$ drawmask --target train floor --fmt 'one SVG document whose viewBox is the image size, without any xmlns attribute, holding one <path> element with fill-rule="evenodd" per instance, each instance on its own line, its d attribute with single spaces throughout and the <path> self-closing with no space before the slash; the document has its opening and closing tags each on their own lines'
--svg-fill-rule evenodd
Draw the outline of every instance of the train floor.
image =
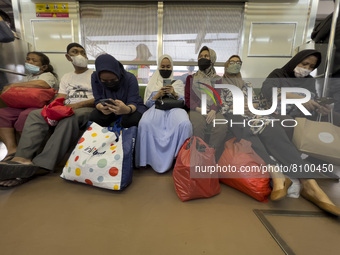
<svg viewBox="0 0 340 255">
<path fill-rule="evenodd" d="M 157 174 L 151 168 L 135 169 L 132 184 L 123 191 L 111 191 L 69 182 L 60 178 L 61 168 L 54 173 L 38 177 L 23 185 L 9 190 L 0 190 L 0 220 L 1 224 L 0 241 L 0 254 L 9 255 L 109 254 L 168 255 L 195 254 L 278 255 L 285 254 L 318 255 L 322 254 L 333 255 L 340 253 L 339 243 L 340 237 L 340 217 L 334 217 L 324 213 L 314 205 L 302 198 L 287 198 L 278 202 L 262 203 L 228 186 L 221 184 L 221 194 L 211 198 L 181 202 L 176 194 L 171 171 L 164 174 Z M 335 180 L 319 179 L 319 184 L 336 204 L 340 206 L 340 183 Z M 336 168 L 337 173 L 340 174 L 340 168 Z"/>
</svg>

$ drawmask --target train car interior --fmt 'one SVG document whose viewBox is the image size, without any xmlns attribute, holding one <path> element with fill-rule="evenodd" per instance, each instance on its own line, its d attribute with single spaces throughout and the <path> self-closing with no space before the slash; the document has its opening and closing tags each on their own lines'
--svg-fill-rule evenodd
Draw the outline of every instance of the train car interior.
<svg viewBox="0 0 340 255">
<path fill-rule="evenodd" d="M 301 196 L 297 178 L 295 188 L 285 199 L 278 201 L 267 199 L 261 202 L 230 186 L 220 183 L 220 193 L 209 198 L 201 198 L 182 202 L 176 193 L 173 172 L 176 162 L 164 173 L 156 173 L 151 166 L 133 168 L 132 183 L 123 190 L 110 190 L 65 180 L 61 176 L 75 145 L 73 145 L 51 173 L 40 172 L 25 184 L 7 189 L 0 189 L 0 254 L 6 255 L 131 254 L 152 255 L 167 254 L 214 255 L 230 254 L 237 255 L 340 255 L 340 217 L 326 212 Z M 157 69 L 158 59 L 163 54 L 169 54 L 173 60 L 173 75 L 175 80 L 180 80 L 197 71 L 197 57 L 201 48 L 206 46 L 216 51 L 217 59 L 215 65 L 216 73 L 222 77 L 225 63 L 231 55 L 239 55 L 242 60 L 242 77 L 253 84 L 255 94 L 259 94 L 263 82 L 272 71 L 285 65 L 297 52 L 307 49 L 317 49 L 321 51 L 322 58 L 320 66 L 311 73 L 316 80 L 317 94 L 322 95 L 336 47 L 326 43 L 318 45 L 311 39 L 312 30 L 331 13 L 338 14 L 340 0 L 217 0 L 211 1 L 195 0 L 118 0 L 110 1 L 92 0 L 43 1 L 29 0 L 0 0 L 0 9 L 10 16 L 10 27 L 17 34 L 13 42 L 0 42 L 0 91 L 6 85 L 19 82 L 26 76 L 24 67 L 27 53 L 31 51 L 42 52 L 49 57 L 59 80 L 66 74 L 74 70 L 72 64 L 65 57 L 67 45 L 75 41 L 83 46 L 87 53 L 89 69 L 95 70 L 95 59 L 105 53 L 110 54 L 120 61 L 126 70 L 134 70 L 138 79 L 139 93 L 144 98 L 146 86 Z M 335 205 L 340 206 L 340 153 L 336 164 L 314 158 L 314 163 L 326 166 L 329 171 L 318 173 L 317 183 Z M 8 149 L 0 139 L 0 161 L 5 158 Z M 0 99 L 0 109 L 7 106 Z M 141 47 L 145 47 L 144 52 L 140 54 Z M 310 172 L 318 171 L 309 167 Z"/>
</svg>

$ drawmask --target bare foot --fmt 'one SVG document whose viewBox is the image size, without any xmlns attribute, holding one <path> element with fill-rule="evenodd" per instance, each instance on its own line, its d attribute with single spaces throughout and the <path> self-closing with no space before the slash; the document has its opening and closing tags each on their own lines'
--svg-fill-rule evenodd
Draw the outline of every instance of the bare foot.
<svg viewBox="0 0 340 255">
<path fill-rule="evenodd" d="M 14 186 L 17 182 L 17 180 L 15 179 L 10 180 L 0 181 L 0 186 L 9 187 Z"/>
<path fill-rule="evenodd" d="M 25 158 L 19 157 L 14 157 L 11 161 L 17 162 L 23 164 L 28 164 L 26 165 L 33 164 L 31 160 Z"/>
<path fill-rule="evenodd" d="M 0 181 L 0 186 L 6 188 L 14 187 L 25 183 L 26 182 L 30 180 L 30 178 L 15 178 L 17 179 L 12 179 L 8 180 Z"/>
</svg>

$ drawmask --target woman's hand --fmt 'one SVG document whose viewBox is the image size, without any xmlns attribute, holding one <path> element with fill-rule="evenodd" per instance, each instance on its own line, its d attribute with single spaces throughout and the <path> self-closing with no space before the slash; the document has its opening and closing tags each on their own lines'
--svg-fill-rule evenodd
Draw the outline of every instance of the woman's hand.
<svg viewBox="0 0 340 255">
<path fill-rule="evenodd" d="M 216 116 L 216 112 L 215 110 L 211 110 L 207 115 L 206 120 L 207 124 L 209 124 L 214 120 Z"/>
<path fill-rule="evenodd" d="M 163 87 L 165 91 L 166 94 L 171 94 L 176 97 L 177 100 L 178 96 L 178 95 L 175 91 L 172 85 L 168 85 L 165 87 Z"/>
<path fill-rule="evenodd" d="M 322 114 L 324 117 L 324 115 L 328 115 L 331 111 L 332 109 L 330 105 L 321 106 L 320 104 L 320 107 L 316 109 L 316 112 Z"/>
<path fill-rule="evenodd" d="M 330 105 L 327 105 L 323 106 L 312 100 L 309 100 L 309 101 L 303 104 L 306 108 L 307 110 L 311 111 L 315 111 L 323 115 L 327 115 L 331 112 L 331 108 L 332 109 Z"/>
<path fill-rule="evenodd" d="M 108 115 L 112 113 L 112 112 L 105 103 L 105 105 L 101 104 L 103 103 L 99 103 L 96 105 L 96 109 L 100 111 L 105 115 Z"/>
<path fill-rule="evenodd" d="M 307 102 L 302 104 L 308 111 L 313 112 L 311 111 L 316 111 L 317 109 L 321 107 L 321 105 L 320 105 L 316 102 L 312 100 L 310 100 Z"/>
<path fill-rule="evenodd" d="M 161 97 L 162 97 L 167 94 L 166 91 L 165 87 L 162 87 L 158 92 L 152 99 L 153 100 L 155 100 Z"/>
<path fill-rule="evenodd" d="M 109 104 L 107 104 L 108 109 L 113 113 L 117 115 L 122 115 L 129 114 L 131 111 L 130 107 L 128 107 L 125 103 L 120 100 L 115 100 L 109 99 L 114 103 L 113 105 Z"/>
</svg>

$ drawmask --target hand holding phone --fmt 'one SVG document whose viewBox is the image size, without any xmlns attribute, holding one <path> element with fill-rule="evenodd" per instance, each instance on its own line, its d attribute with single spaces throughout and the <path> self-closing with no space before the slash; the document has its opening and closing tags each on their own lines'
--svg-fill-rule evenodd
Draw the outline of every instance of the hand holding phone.
<svg viewBox="0 0 340 255">
<path fill-rule="evenodd" d="M 101 102 L 100 103 L 104 106 L 108 105 L 107 104 L 111 105 L 115 105 L 114 102 L 113 102 L 109 99 L 103 99 L 99 101 Z"/>
<path fill-rule="evenodd" d="M 328 105 L 334 103 L 334 99 L 330 97 L 323 97 L 321 98 L 315 99 L 315 100 L 319 105 L 323 106 Z"/>
</svg>

